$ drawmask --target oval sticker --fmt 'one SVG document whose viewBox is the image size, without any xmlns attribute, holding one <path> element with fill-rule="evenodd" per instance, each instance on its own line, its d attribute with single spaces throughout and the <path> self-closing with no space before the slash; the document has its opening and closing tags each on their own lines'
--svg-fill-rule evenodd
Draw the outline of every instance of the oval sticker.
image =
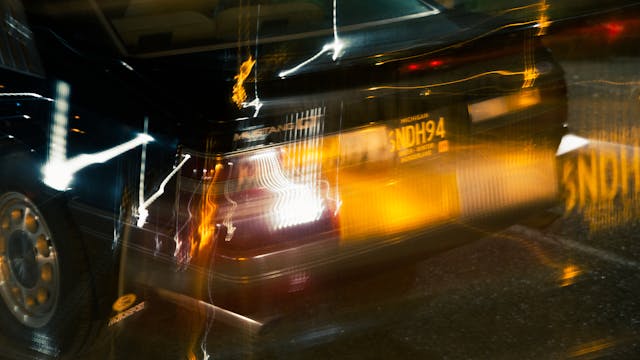
<svg viewBox="0 0 640 360">
<path fill-rule="evenodd" d="M 127 309 L 133 305 L 135 303 L 136 299 L 136 295 L 132 294 L 127 294 L 122 296 L 116 300 L 112 307 L 113 310 L 117 312 L 121 312 Z"/>
</svg>

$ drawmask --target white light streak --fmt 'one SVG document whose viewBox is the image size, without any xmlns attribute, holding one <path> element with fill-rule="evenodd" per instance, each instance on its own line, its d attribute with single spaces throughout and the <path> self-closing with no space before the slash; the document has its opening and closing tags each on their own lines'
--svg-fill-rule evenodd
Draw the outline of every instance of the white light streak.
<svg viewBox="0 0 640 360">
<path fill-rule="evenodd" d="M 53 99 L 45 97 L 41 95 L 36 93 L 24 92 L 21 92 L 17 93 L 0 93 L 0 97 L 24 97 L 42 99 L 49 101 L 54 101 Z"/>
<path fill-rule="evenodd" d="M 279 161 L 276 151 L 270 151 L 255 157 L 257 169 L 258 183 L 277 195 L 273 210 L 274 220 L 272 224 L 275 229 L 279 229 L 302 224 L 319 220 L 324 210 L 324 206 L 322 198 L 314 191 L 312 178 L 302 184 L 292 182 L 285 174 Z"/>
<path fill-rule="evenodd" d="M 564 135 L 559 146 L 556 153 L 556 156 L 560 156 L 570 152 L 576 150 L 589 144 L 590 140 L 571 134 Z"/>
<path fill-rule="evenodd" d="M 256 27 L 255 55 L 255 62 L 253 70 L 254 72 L 254 93 L 255 99 L 248 103 L 243 103 L 244 108 L 250 107 L 254 107 L 255 110 L 253 116 L 255 118 L 257 117 L 263 105 L 259 98 L 258 91 L 258 64 L 259 66 L 258 57 L 259 42 L 260 26 L 260 22 L 261 6 L 262 5 L 258 4 L 257 12 Z"/>
<path fill-rule="evenodd" d="M 134 68 L 132 67 L 127 63 L 123 61 L 120 61 L 121 65 L 123 66 L 127 69 L 131 71 L 134 71 Z"/>
<path fill-rule="evenodd" d="M 137 227 L 143 227 L 149 214 L 148 207 L 163 194 L 167 183 L 183 166 L 192 156 L 189 154 L 184 154 L 182 160 L 167 176 L 162 182 L 159 187 L 158 191 L 151 196 L 140 204 L 138 210 L 138 216 Z"/>
<path fill-rule="evenodd" d="M 137 226 L 142 227 L 146 221 L 149 214 L 148 210 L 143 207 L 144 199 L 144 189 L 146 169 L 146 154 L 147 144 L 143 144 L 141 152 L 141 161 L 139 179 L 139 191 L 138 195 L 139 199 L 138 203 L 139 205 Z M 148 135 L 148 117 L 145 117 L 144 122 L 143 133 Z"/>
<path fill-rule="evenodd" d="M 227 201 L 232 204 L 231 208 L 227 213 L 223 222 L 223 225 L 227 228 L 227 232 L 225 238 L 225 242 L 231 241 L 235 232 L 236 228 L 233 223 L 233 216 L 238 205 L 237 202 L 232 199 L 229 195 L 230 191 L 230 186 L 231 182 L 228 178 L 225 184 L 225 189 L 224 194 Z M 229 161 L 228 166 L 232 168 L 234 164 Z M 228 172 L 230 177 L 233 172 L 232 170 Z"/>
<path fill-rule="evenodd" d="M 311 63 L 317 59 L 324 54 L 331 52 L 332 54 L 332 59 L 334 62 L 342 55 L 345 45 L 343 41 L 339 38 L 337 30 L 337 5 L 336 7 L 337 0 L 333 0 L 333 42 L 324 45 L 320 51 L 316 54 L 310 58 L 296 66 L 290 69 L 280 72 L 279 75 L 280 78 L 284 78 L 298 71 L 302 68 Z"/>
<path fill-rule="evenodd" d="M 56 85 L 56 93 L 54 110 L 51 128 L 50 131 L 50 138 L 48 158 L 48 162 L 61 162 L 66 160 L 66 153 L 68 128 L 68 117 L 70 86 L 66 82 L 58 81 Z"/>
<path fill-rule="evenodd" d="M 43 166 L 42 170 L 44 177 L 43 182 L 48 186 L 59 191 L 63 191 L 67 190 L 72 180 L 75 173 L 91 165 L 106 162 L 136 147 L 154 140 L 149 134 L 138 134 L 134 139 L 106 150 L 92 154 L 82 154 L 70 159 L 57 158 L 51 159 Z"/>
<path fill-rule="evenodd" d="M 260 110 L 264 104 L 263 104 L 257 96 L 257 89 L 256 92 L 256 98 L 247 104 L 246 102 L 242 104 L 243 108 L 253 107 L 255 110 L 253 116 L 254 118 L 258 116 Z"/>
<path fill-rule="evenodd" d="M 138 204 L 144 204 L 144 192 L 145 194 L 144 187 L 145 182 L 146 164 L 146 154 L 147 144 L 143 144 L 141 152 L 141 162 L 139 178 L 139 192 L 138 194 L 139 200 Z M 143 130 L 143 134 L 148 134 L 148 117 L 145 117 L 144 121 Z"/>
</svg>

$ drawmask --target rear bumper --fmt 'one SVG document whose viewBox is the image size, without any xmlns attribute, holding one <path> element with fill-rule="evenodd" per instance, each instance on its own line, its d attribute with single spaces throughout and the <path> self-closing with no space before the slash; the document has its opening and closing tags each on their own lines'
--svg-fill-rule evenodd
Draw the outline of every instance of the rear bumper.
<svg viewBox="0 0 640 360">
<path fill-rule="evenodd" d="M 385 221 L 385 201 L 393 200 L 392 196 L 384 196 L 385 184 L 375 184 L 376 179 L 370 180 L 369 190 L 360 190 L 356 185 L 342 190 L 355 192 L 356 203 L 366 209 L 373 202 L 382 202 L 381 211 L 370 211 L 371 218 L 340 220 L 357 224 L 348 229 L 341 224 L 337 232 L 319 240 L 302 243 L 288 242 L 288 246 L 272 246 L 249 251 L 227 249 L 217 241 L 208 260 L 190 263 L 178 260 L 174 238 L 132 226 L 125 248 L 122 274 L 125 288 L 141 285 L 174 302 L 216 311 L 218 321 L 258 332 L 269 319 L 292 310 L 301 294 L 316 291 L 331 291 L 331 282 L 344 281 L 350 276 L 380 271 L 380 264 L 398 264 L 423 258 L 431 252 L 442 251 L 468 242 L 505 227 L 532 212 L 548 208 L 559 203 L 555 150 L 566 130 L 566 95 L 563 81 L 543 92 L 544 105 L 477 123 L 470 122 L 464 141 L 455 151 L 425 164 L 415 163 L 407 165 L 402 179 L 393 186 L 419 190 L 395 191 L 413 204 L 411 196 L 427 190 L 439 196 L 431 197 L 432 201 L 408 208 L 421 215 L 409 219 L 399 228 Z M 380 232 L 369 231 L 366 226 L 380 226 Z M 388 205 L 404 208 L 399 203 Z M 361 209 L 352 210 L 352 215 Z"/>
</svg>

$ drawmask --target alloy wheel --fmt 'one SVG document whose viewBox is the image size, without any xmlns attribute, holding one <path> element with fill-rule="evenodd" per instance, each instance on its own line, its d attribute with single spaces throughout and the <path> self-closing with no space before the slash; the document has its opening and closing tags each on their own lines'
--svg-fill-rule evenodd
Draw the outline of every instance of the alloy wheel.
<svg viewBox="0 0 640 360">
<path fill-rule="evenodd" d="M 19 322 L 27 327 L 36 328 L 46 325 L 52 317 L 55 311 L 60 291 L 60 282 L 58 253 L 51 232 L 38 208 L 25 195 L 15 192 L 9 192 L 0 197 L 0 293 L 8 309 Z"/>
</svg>

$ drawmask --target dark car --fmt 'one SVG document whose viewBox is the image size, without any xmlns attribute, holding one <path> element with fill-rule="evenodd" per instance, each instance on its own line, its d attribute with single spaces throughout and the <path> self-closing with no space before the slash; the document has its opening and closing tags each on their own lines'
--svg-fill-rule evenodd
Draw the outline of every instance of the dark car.
<svg viewBox="0 0 640 360">
<path fill-rule="evenodd" d="M 113 326 L 143 307 L 130 292 L 141 286 L 169 299 L 207 304 L 218 310 L 217 320 L 254 327 L 288 310 L 288 297 L 358 270 L 376 271 L 376 266 L 423 256 L 430 251 L 449 248 L 511 223 L 515 218 L 556 201 L 555 149 L 565 131 L 566 101 L 564 73 L 541 42 L 539 21 L 511 23 L 502 18 L 447 9 L 428 1 L 361 1 L 299 0 L 277 1 L 24 1 L 28 21 L 18 0 L 3 0 L 0 63 L 1 186 L 0 207 L 1 331 L 16 344 L 54 356 L 82 351 L 104 325 Z"/>
</svg>

